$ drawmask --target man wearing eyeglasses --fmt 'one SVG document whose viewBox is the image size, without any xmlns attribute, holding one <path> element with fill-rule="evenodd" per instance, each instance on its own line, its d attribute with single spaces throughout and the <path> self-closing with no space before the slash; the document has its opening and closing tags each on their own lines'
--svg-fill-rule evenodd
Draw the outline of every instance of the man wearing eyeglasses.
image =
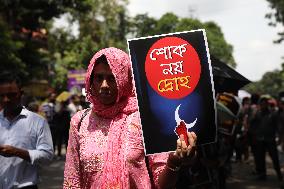
<svg viewBox="0 0 284 189">
<path fill-rule="evenodd" d="M 7 72 L 5 73 L 0 73 L 0 106 L 2 109 L 0 112 L 0 188 L 7 189 L 13 188 L 32 189 L 37 189 L 38 177 L 38 173 L 37 168 L 38 164 L 46 161 L 50 161 L 53 157 L 53 148 L 51 136 L 47 121 L 39 115 L 29 111 L 21 105 L 21 97 L 22 95 L 21 84 L 18 78 L 12 74 Z"/>
</svg>

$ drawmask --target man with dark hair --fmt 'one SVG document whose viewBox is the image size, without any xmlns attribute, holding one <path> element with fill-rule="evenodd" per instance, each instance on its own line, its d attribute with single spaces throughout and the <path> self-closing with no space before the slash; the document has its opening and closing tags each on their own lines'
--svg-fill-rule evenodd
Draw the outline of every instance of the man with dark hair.
<svg viewBox="0 0 284 189">
<path fill-rule="evenodd" d="M 54 117 L 56 113 L 55 109 L 56 103 L 55 105 L 56 99 L 56 94 L 52 92 L 52 93 L 49 94 L 48 99 L 47 101 L 42 104 L 40 108 L 41 110 L 44 114 L 44 116 L 48 123 L 49 127 L 51 131 L 52 140 L 53 142 L 53 146 L 54 150 L 55 150 L 57 134 L 56 123 L 55 125 Z"/>
<path fill-rule="evenodd" d="M 53 157 L 53 149 L 50 131 L 46 120 L 40 116 L 28 110 L 21 105 L 21 99 L 22 93 L 20 80 L 17 77 L 10 73 L 0 73 L 0 105 L 2 109 L 0 112 L 0 187 L 6 189 L 15 188 L 36 189 L 38 181 L 37 165 L 42 162 L 51 160 Z"/>
<path fill-rule="evenodd" d="M 266 178 L 266 173 L 265 156 L 266 152 L 269 152 L 269 154 L 272 160 L 274 168 L 277 174 L 279 181 L 282 181 L 283 179 L 282 173 L 281 173 L 279 160 L 276 141 L 277 123 L 277 117 L 276 113 L 271 111 L 269 108 L 269 104 L 268 102 L 269 98 L 264 96 L 260 98 L 259 103 L 259 107 L 260 107 L 256 114 L 251 123 L 254 127 L 255 131 L 256 143 L 256 169 L 258 176 L 257 178 L 261 180 L 265 180 Z"/>
</svg>

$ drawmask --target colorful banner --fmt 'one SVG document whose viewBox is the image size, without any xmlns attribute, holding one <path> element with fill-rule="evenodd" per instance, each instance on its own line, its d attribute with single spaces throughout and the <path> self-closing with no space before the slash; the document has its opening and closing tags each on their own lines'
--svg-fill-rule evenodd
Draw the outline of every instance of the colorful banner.
<svg viewBox="0 0 284 189">
<path fill-rule="evenodd" d="M 68 73 L 67 78 L 68 76 L 68 90 L 70 91 L 81 92 L 82 88 L 86 87 L 85 86 L 85 79 L 86 71 L 84 70 L 69 70 Z"/>
<path fill-rule="evenodd" d="M 179 135 L 188 131 L 194 131 L 198 137 L 197 145 L 211 143 L 216 141 L 216 120 L 214 92 L 212 81 L 213 81 L 209 55 L 205 33 L 205 30 L 197 30 L 195 31 L 183 32 L 128 40 L 129 51 L 131 58 L 140 113 L 146 154 L 151 154 L 163 152 L 172 151 L 176 149 L 176 141 Z"/>
</svg>

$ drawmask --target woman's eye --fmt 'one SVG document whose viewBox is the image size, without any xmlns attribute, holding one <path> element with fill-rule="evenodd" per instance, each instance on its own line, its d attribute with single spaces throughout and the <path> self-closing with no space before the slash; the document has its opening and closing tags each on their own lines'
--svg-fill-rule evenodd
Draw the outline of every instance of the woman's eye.
<svg viewBox="0 0 284 189">
<path fill-rule="evenodd" d="M 115 77 L 112 75 L 108 77 L 108 81 L 113 82 L 115 82 Z"/>
<path fill-rule="evenodd" d="M 98 74 L 94 76 L 94 80 L 97 82 L 102 82 L 103 80 L 103 76 Z"/>
</svg>

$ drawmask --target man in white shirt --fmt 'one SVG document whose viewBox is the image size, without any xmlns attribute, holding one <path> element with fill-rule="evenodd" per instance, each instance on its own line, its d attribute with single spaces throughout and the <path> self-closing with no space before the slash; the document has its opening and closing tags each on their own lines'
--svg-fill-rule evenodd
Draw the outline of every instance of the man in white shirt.
<svg viewBox="0 0 284 189">
<path fill-rule="evenodd" d="M 83 109 L 81 105 L 79 104 L 80 100 L 78 96 L 79 95 L 72 95 L 72 97 L 70 99 L 70 103 L 68 105 L 68 109 L 70 113 L 70 115 L 72 118 L 74 114 L 75 115 L 77 112 L 78 111 L 82 110 Z"/>
<path fill-rule="evenodd" d="M 50 93 L 48 97 L 48 101 L 43 103 L 41 106 L 41 112 L 45 113 L 44 114 L 44 116 L 48 123 L 51 133 L 53 143 L 53 147 L 55 151 L 57 134 L 57 130 L 56 125 L 54 119 L 54 117 L 56 113 L 55 109 L 56 103 L 55 105 L 56 99 L 56 94 L 54 93 Z"/>
<path fill-rule="evenodd" d="M 10 73 L 0 73 L 0 106 L 3 108 L 0 112 L 0 188 L 7 189 L 14 188 L 37 189 L 38 175 L 37 167 L 39 163 L 52 160 L 54 154 L 50 130 L 46 120 L 40 116 L 24 108 L 20 103 L 22 94 L 20 82 L 17 78 Z"/>
</svg>

